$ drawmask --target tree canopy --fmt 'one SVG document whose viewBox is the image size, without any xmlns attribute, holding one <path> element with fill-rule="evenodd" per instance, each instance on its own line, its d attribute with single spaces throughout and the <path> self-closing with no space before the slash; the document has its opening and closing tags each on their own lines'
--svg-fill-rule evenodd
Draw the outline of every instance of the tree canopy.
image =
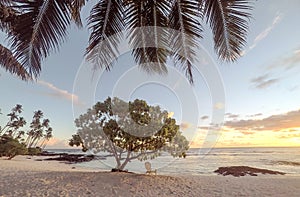
<svg viewBox="0 0 300 197">
<path fill-rule="evenodd" d="M 71 146 L 75 145 L 77 146 L 81 145 L 85 150 L 90 150 L 97 152 L 103 151 L 113 155 L 116 161 L 116 169 L 123 170 L 127 163 L 134 159 L 145 160 L 154 158 L 158 156 L 163 152 L 168 152 L 175 157 L 185 157 L 185 153 L 189 147 L 189 143 L 179 130 L 179 125 L 177 125 L 175 119 L 168 117 L 168 112 L 163 110 L 158 106 L 149 106 L 146 101 L 137 99 L 132 102 L 126 102 L 117 98 L 108 98 L 103 102 L 98 102 L 90 109 L 88 109 L 86 113 L 81 115 L 75 122 L 77 129 L 77 133 L 73 135 L 69 142 Z"/>
</svg>

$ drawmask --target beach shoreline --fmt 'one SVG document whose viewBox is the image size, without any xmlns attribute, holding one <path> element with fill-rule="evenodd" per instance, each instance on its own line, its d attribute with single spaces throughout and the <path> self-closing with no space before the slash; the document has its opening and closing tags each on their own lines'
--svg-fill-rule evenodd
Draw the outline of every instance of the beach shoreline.
<svg viewBox="0 0 300 197">
<path fill-rule="evenodd" d="M 215 175 L 183 176 L 179 174 L 175 176 L 157 175 L 150 175 L 131 173 L 106 172 L 98 170 L 76 167 L 72 164 L 68 164 L 57 161 L 45 161 L 39 156 L 18 156 L 9 161 L 5 158 L 0 158 L 0 196 L 297 196 L 300 192 L 300 176 L 272 175 L 261 175 L 253 177 L 249 176 L 238 177 Z"/>
</svg>

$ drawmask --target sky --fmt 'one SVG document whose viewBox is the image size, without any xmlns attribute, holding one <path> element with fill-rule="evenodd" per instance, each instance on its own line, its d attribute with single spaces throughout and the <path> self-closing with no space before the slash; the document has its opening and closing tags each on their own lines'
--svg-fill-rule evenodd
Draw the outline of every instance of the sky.
<svg viewBox="0 0 300 197">
<path fill-rule="evenodd" d="M 235 63 L 225 63 L 220 61 L 214 51 L 211 30 L 205 26 L 204 37 L 198 44 L 201 55 L 201 62 L 195 66 L 194 74 L 195 84 L 191 86 L 178 68 L 173 66 L 172 60 L 168 62 L 168 75 L 150 75 L 140 70 L 130 56 L 130 52 L 124 50 L 110 72 L 103 72 L 99 70 L 91 72 L 92 65 L 84 60 L 84 51 L 87 46 L 89 34 L 87 28 L 78 29 L 74 27 L 70 28 L 68 37 L 58 52 L 51 54 L 43 63 L 41 75 L 36 82 L 24 82 L 0 68 L 0 107 L 2 114 L 0 118 L 0 125 L 4 125 L 7 121 L 6 114 L 17 104 L 22 104 L 24 110 L 23 115 L 29 124 L 34 111 L 42 109 L 45 118 L 49 118 L 53 131 L 54 138 L 48 143 L 48 148 L 60 148 L 67 147 L 67 142 L 76 131 L 74 120 L 96 101 L 102 101 L 109 96 L 115 96 L 128 100 L 139 98 L 144 99 L 152 105 L 159 105 L 170 112 L 171 116 L 181 125 L 181 131 L 191 142 L 191 147 L 249 147 L 300 146 L 300 17 L 300 1 L 296 0 L 283 1 L 279 0 L 261 0 L 255 1 L 246 44 L 242 56 Z M 82 11 L 85 19 L 91 6 L 89 5 Z"/>
</svg>

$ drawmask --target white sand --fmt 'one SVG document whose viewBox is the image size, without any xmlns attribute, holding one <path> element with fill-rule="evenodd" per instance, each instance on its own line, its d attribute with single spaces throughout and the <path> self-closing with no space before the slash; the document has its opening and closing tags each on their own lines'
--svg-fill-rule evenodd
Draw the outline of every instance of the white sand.
<svg viewBox="0 0 300 197">
<path fill-rule="evenodd" d="M 214 175 L 210 176 L 181 176 L 179 175 L 175 177 L 155 175 L 146 175 L 126 173 L 92 172 L 91 170 L 78 168 L 72 169 L 73 166 L 55 161 L 35 161 L 35 159 L 41 159 L 41 157 L 32 157 L 28 159 L 24 156 L 18 156 L 10 161 L 0 157 L 0 196 L 106 196 L 189 196 L 193 197 L 202 196 L 295 196 L 299 196 L 300 192 L 300 177 L 296 176 L 278 175 L 263 175 L 255 177 L 238 177 Z"/>
</svg>

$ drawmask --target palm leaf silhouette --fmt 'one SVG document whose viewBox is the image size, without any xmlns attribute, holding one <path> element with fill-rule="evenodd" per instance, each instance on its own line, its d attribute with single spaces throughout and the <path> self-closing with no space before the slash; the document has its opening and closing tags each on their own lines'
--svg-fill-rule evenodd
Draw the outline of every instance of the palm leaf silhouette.
<svg viewBox="0 0 300 197">
<path fill-rule="evenodd" d="M 196 55 L 195 48 L 199 42 L 199 38 L 202 38 L 201 34 L 202 32 L 202 27 L 200 23 L 200 14 L 198 10 L 199 6 L 198 1 L 192 0 L 175 0 L 170 15 L 170 20 L 169 24 L 172 29 L 177 30 L 173 34 L 171 38 L 172 42 L 171 43 L 171 47 L 173 52 L 173 56 L 177 65 L 180 65 L 185 71 L 185 73 L 191 83 L 193 83 L 192 64 Z"/>
<path fill-rule="evenodd" d="M 118 55 L 118 51 L 117 47 L 119 44 L 121 37 L 119 36 L 112 36 L 123 30 L 124 26 L 123 15 L 123 8 L 120 0 L 101 0 L 93 7 L 89 18 L 88 19 L 88 23 L 92 32 L 91 33 L 89 41 L 89 45 L 86 52 L 88 60 L 92 60 L 96 66 L 105 67 L 108 71 L 110 68 L 111 60 L 115 59 Z"/>
<path fill-rule="evenodd" d="M 248 27 L 247 20 L 251 15 L 246 11 L 251 10 L 251 6 L 247 0 L 230 0 L 226 1 L 212 0 L 203 1 L 204 15 L 207 17 L 207 21 L 210 25 L 212 29 L 214 38 L 215 48 L 216 52 L 222 60 L 229 61 L 233 61 L 237 59 L 240 55 L 242 51 L 242 48 L 246 42 L 246 36 Z"/>
<path fill-rule="evenodd" d="M 21 14 L 17 16 L 17 19 L 13 25 L 10 38 L 11 48 L 16 58 L 24 67 L 28 72 L 34 76 L 38 75 L 41 69 L 41 60 L 49 55 L 50 52 L 58 49 L 59 44 L 61 44 L 66 34 L 67 28 L 70 22 L 70 18 L 64 11 L 68 9 L 66 4 L 62 1 L 49 0 L 47 1 L 35 0 L 27 1 L 15 1 L 19 3 L 14 6 Z"/>
<path fill-rule="evenodd" d="M 11 51 L 5 47 L 0 44 L 0 65 L 7 71 L 19 77 L 23 80 L 31 80 L 30 74 L 26 71 L 22 65 L 15 59 Z"/>
<path fill-rule="evenodd" d="M 133 55 L 137 63 L 145 70 L 149 72 L 154 72 L 165 73 L 167 70 L 165 64 L 170 51 L 167 50 L 169 42 L 168 32 L 164 31 L 163 27 L 167 27 L 168 17 L 167 19 L 168 10 L 170 9 L 170 5 L 168 1 L 141 1 L 125 1 L 127 9 L 126 12 L 126 27 L 129 31 L 127 35 L 132 46 L 133 50 Z"/>
<path fill-rule="evenodd" d="M 251 18 L 252 0 L 133 0 L 98 0 L 92 9 L 88 18 L 88 25 L 91 32 L 88 46 L 86 50 L 86 58 L 94 63 L 95 68 L 100 67 L 110 71 L 112 65 L 111 62 L 118 57 L 118 48 L 123 36 L 118 33 L 124 30 L 128 31 L 126 35 L 133 49 L 132 54 L 138 64 L 148 72 L 154 72 L 165 73 L 167 58 L 172 57 L 175 63 L 183 69 L 189 81 L 193 84 L 193 66 L 196 56 L 195 51 L 202 37 L 202 23 L 208 23 L 212 30 L 214 41 L 214 47 L 220 59 L 224 61 L 234 61 L 239 57 L 246 42 L 249 18 Z M 7 34 L 10 42 L 7 49 L 11 50 L 11 55 L 28 74 L 36 78 L 40 74 L 42 60 L 52 52 L 58 50 L 67 34 L 67 29 L 73 20 L 78 27 L 82 27 L 81 10 L 88 0 L 0 0 L 0 29 Z M 175 33 L 162 30 L 170 27 Z"/>
</svg>

